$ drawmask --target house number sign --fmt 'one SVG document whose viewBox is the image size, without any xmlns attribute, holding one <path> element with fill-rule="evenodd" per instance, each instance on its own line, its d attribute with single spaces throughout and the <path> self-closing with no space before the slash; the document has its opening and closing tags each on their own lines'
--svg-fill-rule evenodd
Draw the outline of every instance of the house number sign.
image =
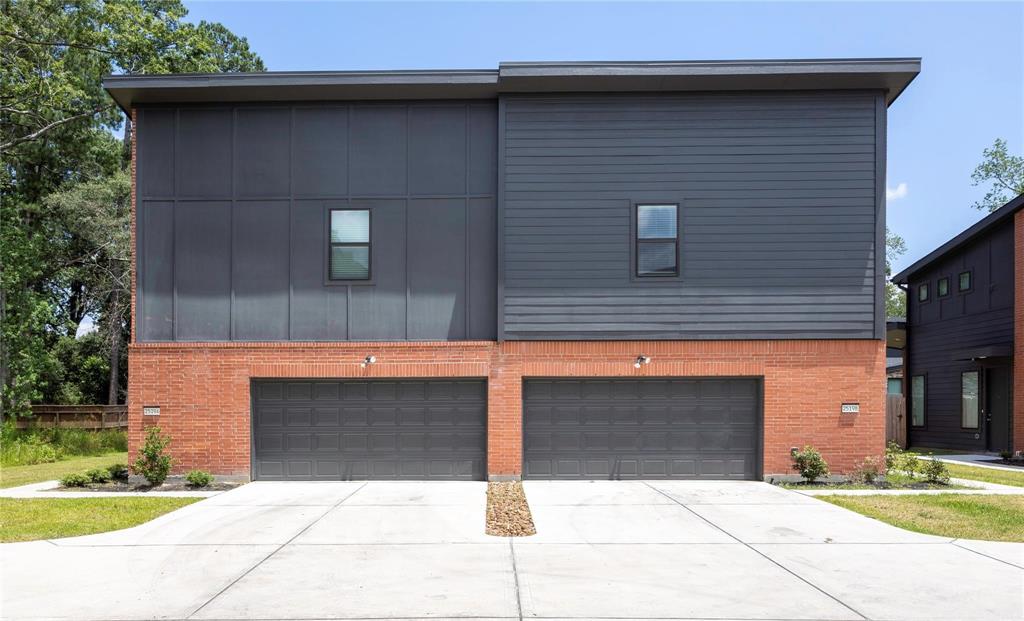
<svg viewBox="0 0 1024 621">
<path fill-rule="evenodd" d="M 841 406 L 841 413 L 846 414 L 859 414 L 859 403 L 843 403 Z"/>
<path fill-rule="evenodd" d="M 143 406 L 143 415 L 148 416 L 156 416 L 160 415 L 160 406 Z"/>
</svg>

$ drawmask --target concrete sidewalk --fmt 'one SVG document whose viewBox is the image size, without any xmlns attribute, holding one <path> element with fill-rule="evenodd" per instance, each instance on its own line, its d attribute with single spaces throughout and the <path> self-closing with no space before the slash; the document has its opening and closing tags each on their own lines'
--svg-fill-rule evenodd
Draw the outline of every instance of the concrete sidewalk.
<svg viewBox="0 0 1024 621">
<path fill-rule="evenodd" d="M 526 482 L 526 489 L 539 533 L 532 538 L 510 539 L 484 536 L 485 484 L 429 482 L 317 483 L 255 483 L 206 499 L 133 529 L 78 538 L 1 546 L 3 619 L 309 619 L 460 618 L 859 619 L 1021 619 L 1024 615 L 1024 545 L 958 541 L 906 532 L 803 495 L 757 482 L 601 482 Z"/>
</svg>

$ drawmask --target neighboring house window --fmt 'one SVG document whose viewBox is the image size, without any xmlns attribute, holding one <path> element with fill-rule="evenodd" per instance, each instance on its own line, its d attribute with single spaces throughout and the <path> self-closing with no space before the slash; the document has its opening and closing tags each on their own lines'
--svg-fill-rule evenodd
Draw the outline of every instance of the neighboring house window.
<svg viewBox="0 0 1024 621">
<path fill-rule="evenodd" d="M 636 205 L 636 272 L 638 277 L 678 276 L 679 272 L 678 215 L 678 204 Z"/>
<path fill-rule="evenodd" d="M 939 279 L 937 283 L 937 297 L 943 297 L 949 294 L 949 277 L 945 277 Z"/>
<path fill-rule="evenodd" d="M 970 271 L 966 271 L 959 274 L 959 280 L 958 287 L 960 292 L 970 291 L 971 287 L 971 277 L 972 275 Z"/>
<path fill-rule="evenodd" d="M 971 429 L 977 429 L 979 425 L 979 373 L 976 371 L 970 371 L 961 373 L 962 413 L 961 427 Z"/>
<path fill-rule="evenodd" d="M 912 376 L 911 383 L 911 425 L 917 427 L 924 426 L 925 416 L 925 375 Z"/>
<path fill-rule="evenodd" d="M 371 259 L 370 229 L 371 219 L 369 210 L 336 209 L 330 211 L 329 277 L 332 280 L 366 280 L 370 279 Z"/>
<path fill-rule="evenodd" d="M 929 297 L 929 287 L 928 283 L 924 283 L 918 286 L 918 302 L 924 302 L 928 301 Z"/>
<path fill-rule="evenodd" d="M 897 395 L 902 394 L 902 380 L 899 378 L 887 378 L 887 393 Z"/>
</svg>

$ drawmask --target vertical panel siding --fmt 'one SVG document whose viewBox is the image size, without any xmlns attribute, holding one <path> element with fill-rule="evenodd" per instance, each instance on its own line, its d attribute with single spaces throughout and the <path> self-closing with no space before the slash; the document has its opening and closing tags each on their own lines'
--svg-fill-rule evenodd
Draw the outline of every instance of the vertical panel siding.
<svg viewBox="0 0 1024 621">
<path fill-rule="evenodd" d="M 974 450 L 985 450 L 984 424 L 978 429 L 961 429 L 961 372 L 979 370 L 979 363 L 965 358 L 971 349 L 1000 345 L 1011 351 L 1014 341 L 1013 297 L 1014 293 L 1013 270 L 1014 235 L 1012 221 L 1007 221 L 968 246 L 946 257 L 911 279 L 908 300 L 908 360 L 907 376 L 924 375 L 926 379 L 925 426 L 910 428 L 909 439 L 912 445 L 929 447 Z M 958 293 L 958 275 L 968 269 L 972 274 L 972 287 L 968 293 Z M 944 277 L 950 278 L 950 294 L 942 298 L 937 297 L 937 280 Z M 917 286 L 928 282 L 931 300 L 922 304 L 916 300 Z M 1000 360 L 988 360 L 992 364 L 1000 364 Z"/>
<path fill-rule="evenodd" d="M 138 339 L 144 341 L 187 340 L 398 340 L 493 339 L 496 335 L 496 102 L 441 102 L 143 107 L 138 116 Z M 326 275 L 327 210 L 336 207 L 364 207 L 373 210 L 372 282 L 365 284 L 330 284 Z"/>
<path fill-rule="evenodd" d="M 507 339 L 572 339 L 874 338 L 876 296 L 881 285 L 875 263 L 877 193 L 876 188 L 876 93 L 846 93 L 511 96 L 505 98 L 503 194 L 504 262 L 503 327 Z M 680 278 L 657 281 L 631 275 L 631 204 L 636 201 L 679 202 L 682 225 Z"/>
</svg>

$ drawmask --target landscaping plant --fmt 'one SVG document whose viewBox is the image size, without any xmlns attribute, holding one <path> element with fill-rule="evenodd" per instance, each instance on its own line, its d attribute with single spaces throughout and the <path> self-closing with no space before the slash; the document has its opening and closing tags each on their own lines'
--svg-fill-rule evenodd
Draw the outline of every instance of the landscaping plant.
<svg viewBox="0 0 1024 621">
<path fill-rule="evenodd" d="M 809 483 L 814 483 L 818 478 L 827 477 L 830 473 L 828 464 L 819 451 L 810 445 L 806 445 L 802 450 L 795 451 L 792 456 L 794 461 L 793 469 L 799 472 L 802 477 Z"/>
<path fill-rule="evenodd" d="M 172 458 L 164 452 L 170 442 L 169 438 L 163 436 L 159 427 L 151 427 L 147 429 L 145 441 L 139 451 L 139 455 L 131 467 L 132 471 L 142 476 L 153 486 L 158 486 L 166 480 L 172 465 Z"/>
<path fill-rule="evenodd" d="M 108 467 L 107 469 L 111 479 L 119 481 L 127 481 L 129 477 L 129 467 L 125 464 L 117 463 Z"/>
<path fill-rule="evenodd" d="M 193 487 L 205 487 L 209 485 L 213 482 L 213 476 L 208 472 L 201 470 L 190 470 L 185 476 L 186 481 Z"/>
<path fill-rule="evenodd" d="M 858 483 L 869 485 L 873 485 L 878 479 L 881 473 L 880 459 L 876 456 L 867 456 L 861 462 L 857 463 L 851 475 L 851 479 Z"/>
<path fill-rule="evenodd" d="M 900 473 L 912 477 L 919 471 L 921 464 L 920 460 L 912 453 L 905 452 L 895 441 L 890 441 L 887 446 L 885 453 L 885 463 L 887 472 L 892 473 Z"/>
<path fill-rule="evenodd" d="M 945 463 L 936 459 L 929 453 L 929 459 L 923 462 L 922 473 L 925 478 L 929 483 L 940 484 L 944 485 L 949 483 L 950 477 L 948 469 Z"/>
<path fill-rule="evenodd" d="M 85 487 L 90 481 L 89 477 L 81 473 L 70 473 L 60 478 L 59 482 L 62 487 Z"/>
<path fill-rule="evenodd" d="M 98 483 L 100 484 L 108 482 L 111 478 L 109 470 L 101 468 L 94 468 L 85 472 L 85 476 L 93 483 Z"/>
</svg>

